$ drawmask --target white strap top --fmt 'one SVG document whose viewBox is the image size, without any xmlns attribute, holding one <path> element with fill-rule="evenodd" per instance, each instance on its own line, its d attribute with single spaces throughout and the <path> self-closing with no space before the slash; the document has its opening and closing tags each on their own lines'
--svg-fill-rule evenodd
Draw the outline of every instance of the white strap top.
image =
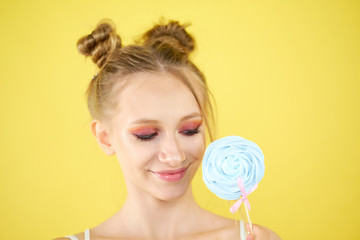
<svg viewBox="0 0 360 240">
<path fill-rule="evenodd" d="M 90 240 L 90 230 L 88 229 L 86 229 L 84 233 L 85 238 L 83 239 L 86 240 Z M 70 236 L 65 236 L 68 238 L 72 240 L 79 240 L 76 236 L 72 235 Z"/>
</svg>

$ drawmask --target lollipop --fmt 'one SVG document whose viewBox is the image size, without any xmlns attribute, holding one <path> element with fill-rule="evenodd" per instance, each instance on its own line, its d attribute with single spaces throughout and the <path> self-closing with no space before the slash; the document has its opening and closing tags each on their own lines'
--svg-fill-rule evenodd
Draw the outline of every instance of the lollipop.
<svg viewBox="0 0 360 240">
<path fill-rule="evenodd" d="M 263 177 L 265 169 L 264 162 L 264 156 L 260 148 L 255 143 L 238 136 L 228 136 L 212 142 L 208 147 L 204 155 L 202 168 L 203 172 L 203 179 L 207 187 L 220 198 L 228 200 L 232 200 L 239 199 L 242 195 L 238 185 L 238 179 L 242 179 L 244 187 L 246 192 L 249 192 L 256 184 L 260 182 Z"/>
<path fill-rule="evenodd" d="M 248 210 L 250 210 L 250 204 L 246 196 L 256 189 L 257 185 L 263 177 L 265 169 L 264 162 L 264 156 L 260 148 L 255 143 L 238 136 L 227 136 L 229 137 L 222 138 L 211 143 L 206 150 L 203 159 L 202 172 L 203 170 L 203 179 L 207 187 L 220 198 L 228 200 L 234 200 L 239 199 L 230 209 L 231 213 L 236 213 L 242 202 L 245 202 L 245 209 L 248 221 L 250 225 L 250 230 L 252 226 Z M 246 235 L 244 231 L 244 226 L 242 220 L 240 226 L 241 239 L 245 239 Z"/>
<path fill-rule="evenodd" d="M 263 177 L 265 169 L 264 162 L 264 156 L 260 148 L 255 143 L 238 136 L 227 136 L 229 137 L 222 138 L 211 143 L 206 150 L 203 159 L 202 172 L 203 170 L 203 179 L 207 187 L 220 198 L 228 200 L 234 200 L 238 199 L 242 196 L 244 197 L 249 209 L 250 209 L 250 205 L 247 200 L 246 195 L 254 191 L 260 181 Z"/>
</svg>

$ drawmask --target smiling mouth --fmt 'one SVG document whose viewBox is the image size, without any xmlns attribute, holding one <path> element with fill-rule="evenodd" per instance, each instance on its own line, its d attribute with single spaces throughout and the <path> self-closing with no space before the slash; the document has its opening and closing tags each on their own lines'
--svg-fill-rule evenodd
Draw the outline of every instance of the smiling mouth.
<svg viewBox="0 0 360 240">
<path fill-rule="evenodd" d="M 156 171 L 158 172 L 152 171 L 151 171 L 155 176 L 164 181 L 169 182 L 174 182 L 179 181 L 185 176 L 186 172 L 186 171 L 188 167 L 184 168 L 182 168 L 174 170 Z"/>
</svg>

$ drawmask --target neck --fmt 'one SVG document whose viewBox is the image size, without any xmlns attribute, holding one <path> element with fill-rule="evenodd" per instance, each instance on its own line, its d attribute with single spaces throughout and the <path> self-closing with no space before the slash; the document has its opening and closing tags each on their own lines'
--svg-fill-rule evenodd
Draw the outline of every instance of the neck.
<svg viewBox="0 0 360 240">
<path fill-rule="evenodd" d="M 196 226 L 196 214 L 200 212 L 201 208 L 197 204 L 194 199 L 190 186 L 185 193 L 181 197 L 166 201 L 158 199 L 145 193 L 143 193 L 128 191 L 128 197 L 123 207 L 119 213 L 122 219 L 124 219 L 123 223 L 129 231 L 136 235 L 141 234 L 140 238 L 153 239 L 177 239 L 178 235 L 185 234 L 192 226 Z M 192 217 L 189 217 L 189 213 L 191 213 Z"/>
</svg>

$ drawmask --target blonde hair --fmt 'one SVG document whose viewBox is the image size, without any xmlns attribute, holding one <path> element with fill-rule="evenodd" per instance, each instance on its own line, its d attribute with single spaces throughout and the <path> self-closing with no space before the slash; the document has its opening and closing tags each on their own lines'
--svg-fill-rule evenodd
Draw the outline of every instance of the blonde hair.
<svg viewBox="0 0 360 240">
<path fill-rule="evenodd" d="M 195 42 L 193 38 L 185 29 L 188 25 L 181 25 L 176 21 L 170 21 L 166 24 L 161 23 L 155 26 L 144 34 L 138 43 L 126 46 L 122 45 L 121 39 L 115 31 L 114 24 L 109 20 L 105 20 L 100 22 L 94 31 L 90 34 L 78 39 L 77 46 L 81 54 L 92 57 L 92 61 L 97 64 L 100 70 L 97 75 L 92 78 L 87 90 L 88 106 L 91 116 L 96 119 L 106 119 L 116 104 L 116 92 L 115 85 L 122 81 L 125 76 L 133 73 L 144 72 L 166 72 L 174 75 L 185 84 L 195 97 L 203 117 L 211 140 L 213 140 L 214 135 L 213 131 L 214 119 L 214 114 L 210 98 L 211 94 L 207 86 L 205 78 L 203 74 L 193 63 L 189 58 L 189 54 L 194 50 Z M 195 90 L 195 83 L 200 91 L 201 97 Z M 196 77 L 189 76 L 189 72 L 195 75 Z"/>
</svg>

